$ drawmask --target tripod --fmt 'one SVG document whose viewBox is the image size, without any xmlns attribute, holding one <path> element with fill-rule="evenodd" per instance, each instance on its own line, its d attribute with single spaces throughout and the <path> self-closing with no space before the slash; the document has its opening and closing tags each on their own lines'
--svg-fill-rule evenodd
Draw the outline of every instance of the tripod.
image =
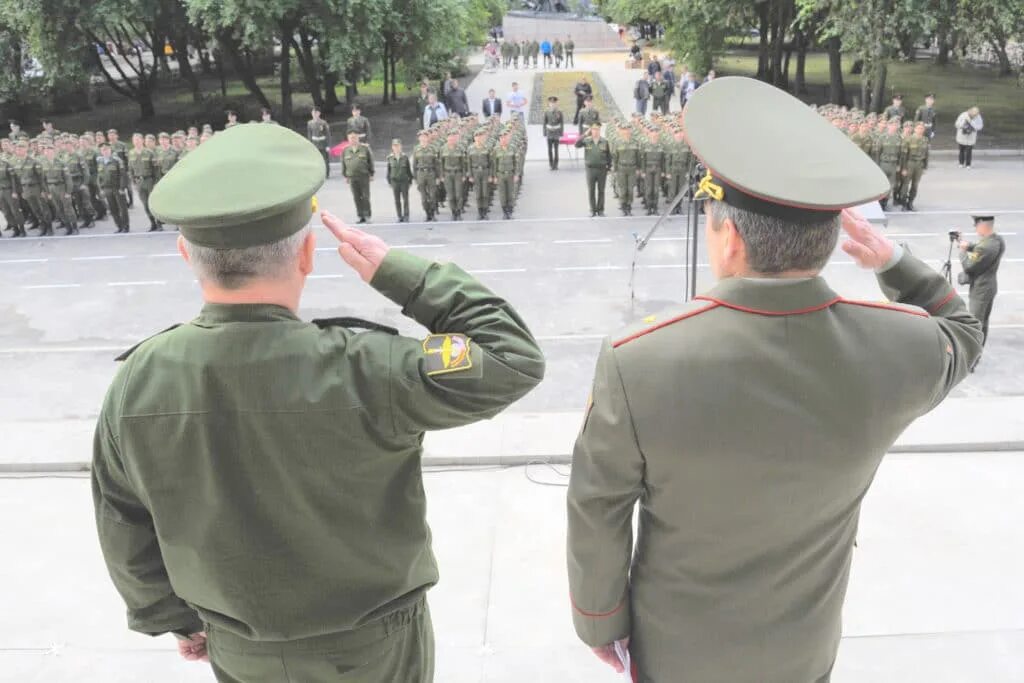
<svg viewBox="0 0 1024 683">
<path fill-rule="evenodd" d="M 949 284 L 952 285 L 952 267 L 951 262 L 955 237 L 951 235 L 946 261 L 942 264 L 941 272 Z"/>
</svg>

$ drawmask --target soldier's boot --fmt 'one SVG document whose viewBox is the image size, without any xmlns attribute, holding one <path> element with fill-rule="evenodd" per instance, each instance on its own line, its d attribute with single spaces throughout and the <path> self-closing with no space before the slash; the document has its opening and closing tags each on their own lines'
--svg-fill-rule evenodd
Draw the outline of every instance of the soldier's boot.
<svg viewBox="0 0 1024 683">
<path fill-rule="evenodd" d="M 887 210 L 889 198 L 887 197 L 882 199 L 881 198 L 880 204 L 883 211 Z"/>
<path fill-rule="evenodd" d="M 80 234 L 78 227 L 73 223 L 70 227 L 68 227 L 65 233 L 65 236 L 76 235 Z"/>
<path fill-rule="evenodd" d="M 907 211 L 914 212 L 915 210 L 914 206 L 913 205 L 913 200 L 908 200 L 903 208 Z"/>
</svg>

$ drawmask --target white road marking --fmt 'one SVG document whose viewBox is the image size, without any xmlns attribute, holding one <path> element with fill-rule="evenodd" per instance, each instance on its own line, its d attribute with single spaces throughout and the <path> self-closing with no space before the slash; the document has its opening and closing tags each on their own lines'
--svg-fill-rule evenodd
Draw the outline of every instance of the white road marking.
<svg viewBox="0 0 1024 683">
<path fill-rule="evenodd" d="M 582 266 L 560 267 L 553 269 L 557 272 L 586 271 L 622 270 L 627 270 L 628 266 L 620 266 L 606 265 L 604 266 Z"/>
<path fill-rule="evenodd" d="M 604 339 L 607 335 L 597 334 L 570 335 L 554 335 L 538 336 L 534 338 L 538 341 L 544 342 L 551 341 L 588 341 Z"/>
<path fill-rule="evenodd" d="M 509 241 L 507 242 L 482 242 L 470 243 L 470 246 L 477 247 L 488 247 L 511 246 L 521 246 L 530 244 L 530 242 L 524 241 Z"/>
<path fill-rule="evenodd" d="M 101 255 L 99 256 L 83 256 L 70 258 L 70 261 L 92 261 L 111 260 L 115 260 L 127 258 L 127 255 Z"/>
<path fill-rule="evenodd" d="M 172 253 L 167 253 L 149 254 L 143 255 L 149 258 L 157 258 L 178 257 L 182 257 L 177 251 Z"/>
<path fill-rule="evenodd" d="M 10 259 L 6 260 L 0 260 L 0 264 L 17 264 L 40 263 L 45 263 L 49 261 L 49 259 Z"/>
<path fill-rule="evenodd" d="M 611 238 L 596 238 L 592 239 L 577 239 L 555 240 L 552 242 L 555 244 L 561 244 L 565 245 L 572 244 L 586 244 L 609 243 L 613 241 Z"/>
<path fill-rule="evenodd" d="M 1008 209 L 1004 210 L 992 209 L 979 210 L 977 209 L 959 209 L 955 210 L 925 210 L 909 212 L 895 211 L 886 212 L 886 216 L 903 216 L 926 215 L 993 215 L 997 216 L 1011 214 L 1024 214 L 1024 209 Z"/>
<path fill-rule="evenodd" d="M 390 245 L 394 248 L 401 249 L 432 249 L 443 248 L 451 245 L 441 244 L 405 244 L 403 245 Z"/>
<path fill-rule="evenodd" d="M 22 285 L 20 289 L 48 289 L 71 288 L 77 288 L 81 286 L 80 284 L 70 283 L 65 284 L 54 284 L 32 285 Z"/>
<path fill-rule="evenodd" d="M 528 271 L 524 268 L 512 268 L 510 269 L 483 269 L 467 270 L 466 272 L 473 274 L 491 274 L 514 273 L 523 273 Z"/>
<path fill-rule="evenodd" d="M 159 286 L 168 284 L 168 281 L 125 281 L 121 282 L 108 282 L 106 286 L 117 287 L 144 286 Z"/>
</svg>

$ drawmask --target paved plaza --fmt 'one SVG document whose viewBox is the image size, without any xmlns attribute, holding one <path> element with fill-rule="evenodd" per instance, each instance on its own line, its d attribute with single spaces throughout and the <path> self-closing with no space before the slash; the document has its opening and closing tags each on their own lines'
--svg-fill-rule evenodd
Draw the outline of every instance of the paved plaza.
<svg viewBox="0 0 1024 683">
<path fill-rule="evenodd" d="M 667 219 L 637 262 L 634 298 L 629 287 L 635 240 L 651 229 L 652 217 L 621 218 L 609 188 L 607 218 L 589 219 L 582 167 L 567 155 L 557 173 L 548 170 L 539 130 L 533 126 L 522 196 L 514 220 L 423 223 L 416 190 L 412 191 L 412 223 L 398 224 L 381 165 L 372 187 L 374 217 L 369 229 L 401 249 L 460 264 L 514 304 L 537 336 L 548 358 L 547 379 L 538 389 L 493 422 L 428 436 L 428 499 L 442 581 L 430 595 L 438 638 L 438 683 L 596 683 L 619 680 L 576 641 L 571 626 L 564 560 L 566 466 L 523 462 L 566 463 L 585 402 L 601 338 L 622 326 L 682 300 L 689 246 L 681 217 Z M 949 229 L 971 233 L 971 212 L 993 213 L 1007 245 L 988 343 L 981 365 L 936 411 L 911 427 L 885 462 L 865 503 L 835 679 L 838 683 L 1007 683 L 1024 680 L 1024 547 L 1022 539 L 1024 464 L 1024 156 L 980 153 L 971 172 L 957 169 L 955 156 L 935 154 L 925 176 L 915 213 L 890 212 L 886 232 L 938 268 L 947 257 Z M 109 221 L 76 237 L 0 239 L 0 373 L 6 390 L 0 394 L 0 515 L 0 606 L 0 683 L 158 683 L 212 681 L 208 667 L 178 660 L 171 637 L 149 639 L 126 631 L 122 606 L 105 573 L 95 536 L 88 479 L 69 472 L 89 461 L 93 420 L 116 366 L 112 358 L 140 340 L 194 316 L 201 305 L 198 286 L 176 251 L 176 232 L 115 234 Z M 319 252 L 300 313 L 305 319 L 351 315 L 391 325 L 412 336 L 424 333 L 341 263 L 329 232 L 317 225 Z M 852 298 L 881 299 L 875 279 L 838 250 L 824 275 L 838 293 Z M 635 73 L 621 69 L 621 56 L 577 53 L 578 69 L 598 70 L 626 113 Z M 530 93 L 533 72 L 480 73 L 467 92 L 473 109 L 491 86 L 503 95 L 514 78 Z M 335 173 L 318 196 L 321 206 L 354 220 L 352 195 Z M 713 285 L 699 232 L 698 290 Z M 136 231 L 148 225 L 139 205 L 131 213 Z M 571 118 L 571 93 L 561 102 Z"/>
</svg>

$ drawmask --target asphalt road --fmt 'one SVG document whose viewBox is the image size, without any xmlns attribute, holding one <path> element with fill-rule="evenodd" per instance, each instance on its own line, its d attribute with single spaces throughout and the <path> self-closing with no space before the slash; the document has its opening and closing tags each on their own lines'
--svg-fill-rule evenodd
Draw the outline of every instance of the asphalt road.
<svg viewBox="0 0 1024 683">
<path fill-rule="evenodd" d="M 600 338 L 638 318 L 673 305 L 683 297 L 687 243 L 681 218 L 667 221 L 637 262 L 635 298 L 631 303 L 629 283 L 636 234 L 644 234 L 654 222 L 648 217 L 619 218 L 609 191 L 607 219 L 588 219 L 582 170 L 567 162 L 557 174 L 532 161 L 528 166 L 520 208 L 513 221 L 396 224 L 387 184 L 378 178 L 373 187 L 376 217 L 370 228 L 391 243 L 430 258 L 457 262 L 516 305 L 540 340 L 549 358 L 548 379 L 513 409 L 534 412 L 574 410 L 585 402 Z M 9 388 L 0 399 L 0 419 L 45 421 L 94 416 L 116 366 L 112 357 L 140 340 L 195 315 L 201 305 L 198 286 L 175 250 L 176 233 L 113 235 L 109 221 L 78 237 L 0 239 L 0 374 Z M 944 160 L 932 164 L 914 214 L 890 213 L 887 232 L 938 267 L 947 255 L 947 230 L 954 226 L 970 232 L 969 211 L 983 209 L 999 214 L 998 229 L 1007 239 L 989 346 L 978 372 L 956 390 L 958 396 L 1024 395 L 1024 361 L 1018 352 L 1024 345 L 1024 198 L 1020 197 L 1024 168 L 1021 158 L 986 161 L 969 173 Z M 300 314 L 306 318 L 353 315 L 397 326 L 406 334 L 423 335 L 423 329 L 402 317 L 395 306 L 362 283 L 337 257 L 330 234 L 319 226 L 320 249 Z M 857 268 L 845 254 L 837 252 L 824 275 L 838 292 L 848 297 L 878 300 L 881 296 L 872 275 Z M 352 200 L 343 181 L 333 176 L 320 194 L 320 204 L 346 217 L 352 214 Z M 698 291 L 714 284 L 701 248 Z M 138 205 L 131 213 L 135 230 L 145 229 L 146 222 Z M 423 217 L 413 190 L 413 221 Z"/>
</svg>

